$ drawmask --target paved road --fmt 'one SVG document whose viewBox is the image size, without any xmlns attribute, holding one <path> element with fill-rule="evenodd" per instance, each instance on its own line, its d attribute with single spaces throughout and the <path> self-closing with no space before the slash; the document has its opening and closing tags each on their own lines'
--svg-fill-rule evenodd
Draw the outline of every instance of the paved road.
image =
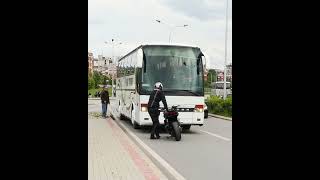
<svg viewBox="0 0 320 180">
<path fill-rule="evenodd" d="M 150 140 L 150 128 L 133 129 L 129 121 L 123 121 L 126 126 L 145 143 L 164 159 L 174 168 L 188 180 L 232 180 L 232 121 L 228 121 L 211 117 L 205 120 L 205 125 L 201 127 L 197 126 L 192 126 L 190 130 L 182 133 L 182 140 L 178 142 L 172 139 L 167 139 L 165 133 L 159 134 L 162 136 L 160 140 Z M 113 105 L 112 100 L 110 105 Z"/>
</svg>

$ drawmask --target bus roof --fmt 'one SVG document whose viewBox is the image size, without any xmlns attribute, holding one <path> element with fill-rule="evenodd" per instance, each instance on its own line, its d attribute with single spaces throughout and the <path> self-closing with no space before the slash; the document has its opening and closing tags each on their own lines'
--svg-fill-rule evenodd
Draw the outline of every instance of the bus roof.
<svg viewBox="0 0 320 180">
<path fill-rule="evenodd" d="M 119 59 L 119 62 L 123 59 L 137 50 L 145 46 L 170 46 L 185 47 L 197 48 L 201 49 L 198 47 L 194 46 L 185 44 L 173 43 L 146 43 L 148 44 L 143 44 L 139 46 L 125 55 Z"/>
<path fill-rule="evenodd" d="M 213 82 L 216 83 L 224 83 L 224 81 L 216 81 L 218 82 Z M 231 83 L 227 81 L 226 83 Z"/>
<path fill-rule="evenodd" d="M 171 46 L 186 47 L 199 48 L 199 47 L 191 45 L 178 43 L 147 43 L 142 45 L 143 46 Z"/>
</svg>

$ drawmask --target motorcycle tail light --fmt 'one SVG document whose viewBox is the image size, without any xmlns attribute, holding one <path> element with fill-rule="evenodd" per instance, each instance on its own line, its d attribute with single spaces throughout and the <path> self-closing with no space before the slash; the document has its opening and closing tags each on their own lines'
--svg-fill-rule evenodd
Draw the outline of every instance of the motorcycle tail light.
<svg viewBox="0 0 320 180">
<path fill-rule="evenodd" d="M 195 108 L 195 112 L 203 112 L 204 106 L 205 105 L 196 105 Z"/>
<path fill-rule="evenodd" d="M 175 112 L 170 112 L 170 115 L 175 116 L 173 115 L 177 115 L 177 113 Z"/>
<path fill-rule="evenodd" d="M 148 104 L 141 104 L 141 111 L 143 112 L 147 112 L 148 110 Z"/>
<path fill-rule="evenodd" d="M 168 112 L 166 113 L 164 114 L 166 115 L 171 116 L 175 116 L 179 113 L 175 112 Z"/>
</svg>

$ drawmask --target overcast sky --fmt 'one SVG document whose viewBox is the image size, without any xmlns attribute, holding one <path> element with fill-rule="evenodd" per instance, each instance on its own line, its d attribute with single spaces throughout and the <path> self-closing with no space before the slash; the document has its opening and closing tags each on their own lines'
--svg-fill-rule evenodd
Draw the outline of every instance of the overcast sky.
<svg viewBox="0 0 320 180">
<path fill-rule="evenodd" d="M 102 52 L 104 56 L 112 56 L 112 46 L 104 43 L 106 41 L 110 43 L 112 38 L 118 43 L 123 43 L 115 47 L 115 54 L 118 56 L 124 55 L 135 48 L 142 44 L 157 42 L 164 42 L 168 44 L 170 29 L 167 25 L 158 23 L 154 20 L 158 19 L 165 23 L 177 26 L 187 24 L 188 26 L 184 28 L 179 27 L 174 29 L 172 35 L 172 42 L 177 43 L 188 44 L 200 47 L 203 52 L 210 58 L 210 68 L 217 68 L 222 69 L 224 64 L 226 16 L 226 0 L 88 0 L 89 9 L 88 10 L 88 43 L 89 51 L 93 52 L 95 57 Z M 227 55 L 228 63 L 232 62 L 232 0 L 229 0 L 229 10 L 228 43 Z"/>
</svg>

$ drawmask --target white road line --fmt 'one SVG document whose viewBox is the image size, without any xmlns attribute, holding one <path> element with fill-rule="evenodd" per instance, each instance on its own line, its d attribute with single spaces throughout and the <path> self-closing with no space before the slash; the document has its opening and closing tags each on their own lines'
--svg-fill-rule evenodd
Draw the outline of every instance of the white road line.
<svg viewBox="0 0 320 180">
<path fill-rule="evenodd" d="M 231 139 L 224 137 L 221 136 L 213 133 L 201 130 L 199 130 L 210 135 L 217 137 L 226 141 L 231 141 Z"/>
</svg>

